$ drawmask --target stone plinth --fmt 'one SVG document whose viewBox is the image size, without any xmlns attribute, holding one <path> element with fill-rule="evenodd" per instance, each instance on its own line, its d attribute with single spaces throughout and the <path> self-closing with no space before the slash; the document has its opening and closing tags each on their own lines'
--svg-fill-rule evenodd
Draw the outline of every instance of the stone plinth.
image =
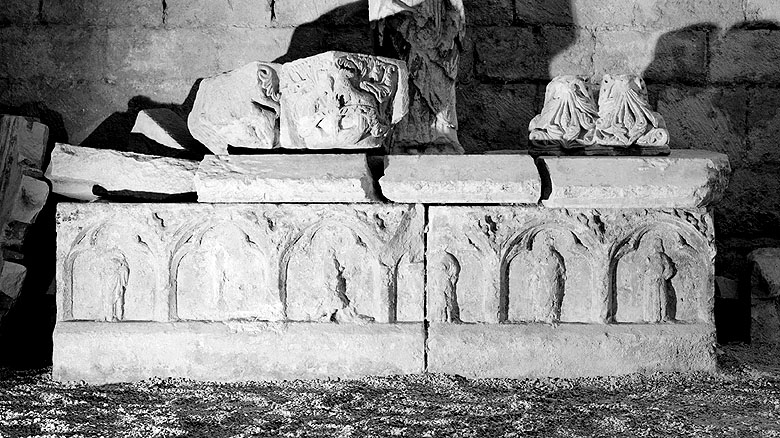
<svg viewBox="0 0 780 438">
<path fill-rule="evenodd" d="M 210 156 L 205 157 L 197 171 L 195 182 L 199 202 L 228 203 L 269 203 L 290 202 L 313 203 L 331 202 L 336 203 L 369 202 L 375 201 L 373 182 L 364 154 L 339 155 L 307 154 L 301 155 Z"/>
<path fill-rule="evenodd" d="M 253 380 L 273 380 L 311 378 L 356 378 L 371 375 L 387 375 L 419 373 L 424 371 L 424 332 L 422 323 L 394 324 L 267 323 L 235 321 L 231 322 L 115 323 L 83 322 L 61 322 L 55 327 L 52 377 L 59 381 L 84 381 L 94 384 L 135 381 L 156 377 L 179 377 L 192 379 L 229 382 Z"/>
<path fill-rule="evenodd" d="M 126 195 L 134 195 L 141 198 L 157 198 L 173 195 L 178 195 L 195 192 L 194 179 L 199 162 L 190 160 L 146 155 L 129 152 L 121 152 L 112 150 L 81 147 L 58 143 L 52 153 L 50 164 L 46 172 L 46 177 L 52 182 L 52 192 L 75 199 L 94 200 L 98 197 L 94 192 L 96 185 L 108 192 L 116 192 Z"/>
<path fill-rule="evenodd" d="M 428 372 L 456 374 L 472 378 L 580 377 L 585 376 L 616 375 L 654 371 L 688 372 L 695 371 L 716 371 L 716 358 L 714 353 L 715 329 L 712 324 L 620 324 L 610 325 L 564 324 L 556 326 L 540 324 L 443 324 L 431 323 L 428 333 Z"/>
<path fill-rule="evenodd" d="M 650 208 L 689 208 L 704 207 L 718 201 L 727 187 L 730 170 L 728 157 L 724 154 L 700 150 L 675 150 L 667 157 L 591 157 L 587 156 L 555 157 L 544 157 L 538 158 L 550 179 L 550 193 L 542 202 L 547 207 L 629 208 L 633 207 Z"/>
<path fill-rule="evenodd" d="M 386 157 L 387 163 L 384 176 L 379 180 L 383 195 L 391 201 L 400 202 L 421 202 L 435 204 L 513 204 L 538 203 L 541 192 L 541 180 L 533 159 L 528 155 L 391 155 Z"/>
</svg>

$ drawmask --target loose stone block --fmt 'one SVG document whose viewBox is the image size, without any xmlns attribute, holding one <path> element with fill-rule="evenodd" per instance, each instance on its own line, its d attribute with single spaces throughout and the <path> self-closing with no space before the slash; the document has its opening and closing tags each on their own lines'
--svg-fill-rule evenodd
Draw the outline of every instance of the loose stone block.
<svg viewBox="0 0 780 438">
<path fill-rule="evenodd" d="M 724 154 L 700 150 L 675 150 L 667 157 L 540 157 L 540 162 L 549 175 L 551 187 L 550 193 L 542 202 L 545 207 L 562 207 L 623 208 L 632 207 L 655 208 L 692 208 L 709 206 L 720 200 L 728 184 L 730 169 L 728 157 Z"/>
<path fill-rule="evenodd" d="M 154 108 L 156 109 L 144 110 L 139 112 L 131 132 L 140 134 L 160 144 L 169 148 L 179 150 L 196 151 L 203 147 L 191 135 L 187 127 L 186 121 L 173 111 L 166 108 Z"/>
<path fill-rule="evenodd" d="M 208 78 L 203 79 L 200 83 L 192 110 L 188 117 L 188 128 L 193 137 L 202 143 L 215 154 L 226 155 L 228 146 L 255 149 L 269 149 L 277 146 L 279 141 L 277 127 L 280 110 L 279 78 L 277 72 L 279 65 L 270 63 L 252 62 L 238 69 Z"/>
<path fill-rule="evenodd" d="M 18 297 L 20 293 L 26 276 L 27 270 L 23 265 L 7 261 L 0 260 L 0 292 L 12 301 Z"/>
<path fill-rule="evenodd" d="M 386 161 L 385 175 L 379 180 L 383 195 L 394 202 L 416 202 L 436 204 L 460 203 L 489 204 L 517 204 L 538 202 L 541 192 L 541 180 L 533 160 L 529 155 L 388 155 Z"/>
<path fill-rule="evenodd" d="M 165 321 L 250 319 L 264 321 L 333 322 L 367 324 L 371 322 L 423 321 L 423 207 L 415 205 L 347 204 L 310 205 L 270 204 L 60 204 L 57 213 L 57 320 L 126 321 Z"/>
<path fill-rule="evenodd" d="M 206 156 L 199 166 L 195 181 L 199 202 L 228 203 L 272 203 L 287 202 L 298 203 L 347 202 L 371 202 L 376 200 L 373 187 L 373 180 L 367 164 L 366 155 L 336 155 L 299 155 L 212 156 Z"/>
<path fill-rule="evenodd" d="M 591 325 L 584 324 L 555 326 L 536 324 L 442 324 L 432 323 L 429 328 L 428 347 L 428 372 L 455 374 L 471 378 L 496 378 L 575 377 L 630 374 L 651 371 L 685 372 L 700 371 L 714 372 L 717 364 L 713 346 L 716 341 L 714 324 L 683 324 L 651 325 L 647 324 Z"/>
<path fill-rule="evenodd" d="M 780 345 L 780 248 L 761 248 L 750 253 L 747 258 L 751 265 L 750 283 L 751 287 L 751 342 L 758 344 Z"/>
<path fill-rule="evenodd" d="M 76 199 L 93 200 L 98 198 L 93 191 L 94 187 L 99 186 L 109 192 L 120 192 L 124 194 L 131 194 L 141 198 L 158 199 L 165 196 L 195 192 L 194 179 L 198 165 L 196 161 L 138 154 L 130 152 L 121 152 L 112 150 L 87 148 L 58 143 L 52 153 L 51 162 L 46 172 L 46 177 L 52 182 L 52 192 Z"/>
<path fill-rule="evenodd" d="M 657 210 L 635 209 L 550 209 L 526 206 L 477 206 L 471 207 L 431 206 L 428 212 L 426 297 L 427 301 L 427 319 L 434 322 L 497 323 L 551 322 L 648 323 L 671 321 L 712 324 L 714 305 L 714 259 L 715 249 L 711 214 L 703 209 L 677 209 Z"/>
<path fill-rule="evenodd" d="M 408 103 L 408 75 L 405 62 L 392 59 L 359 54 L 332 51 L 283 64 L 279 73 L 279 85 L 281 93 L 281 146 L 285 148 L 329 149 L 333 148 L 352 149 L 381 147 L 394 126 L 406 115 Z"/>
<path fill-rule="evenodd" d="M 53 337 L 53 379 L 59 381 L 84 381 L 94 384 L 135 381 L 156 377 L 176 377 L 200 380 L 231 382 L 239 381 L 326 378 L 356 378 L 367 376 L 419 373 L 424 371 L 424 331 L 422 323 L 410 324 L 373 324 L 365 325 L 343 324 L 271 323 L 249 321 L 230 322 L 120 323 L 60 322 L 56 325 Z"/>
</svg>

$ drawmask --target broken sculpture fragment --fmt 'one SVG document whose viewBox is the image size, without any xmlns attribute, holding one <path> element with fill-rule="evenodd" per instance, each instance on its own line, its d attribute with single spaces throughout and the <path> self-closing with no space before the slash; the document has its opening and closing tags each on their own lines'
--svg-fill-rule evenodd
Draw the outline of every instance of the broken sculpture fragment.
<svg viewBox="0 0 780 438">
<path fill-rule="evenodd" d="M 545 96 L 544 106 L 540 114 L 534 117 L 529 124 L 529 138 L 534 149 L 541 152 L 550 149 L 554 151 L 559 149 L 566 150 L 585 147 L 594 144 L 596 121 L 598 114 L 598 109 L 585 78 L 578 76 L 565 75 L 554 78 L 547 86 Z"/>
</svg>

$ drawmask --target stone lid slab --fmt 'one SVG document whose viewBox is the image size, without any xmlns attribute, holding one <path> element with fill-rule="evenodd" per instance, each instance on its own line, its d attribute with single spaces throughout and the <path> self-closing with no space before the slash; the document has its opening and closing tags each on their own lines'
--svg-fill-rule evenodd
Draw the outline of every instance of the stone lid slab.
<svg viewBox="0 0 780 438">
<path fill-rule="evenodd" d="M 659 157 L 601 156 L 576 156 L 540 157 L 540 169 L 548 171 L 551 187 L 542 202 L 545 207 L 635 208 L 690 208 L 705 207 L 719 201 L 727 185 L 730 168 L 728 157 L 724 154 L 702 150 L 673 150 L 669 156 Z"/>
<path fill-rule="evenodd" d="M 541 180 L 533 159 L 528 155 L 388 155 L 384 176 L 379 180 L 383 195 L 391 201 L 409 203 L 454 204 L 518 204 L 537 203 L 541 193 Z"/>
<path fill-rule="evenodd" d="M 337 203 L 372 202 L 376 200 L 373 188 L 373 181 L 367 163 L 366 154 L 309 154 L 291 155 L 270 154 L 258 155 L 206 156 L 198 168 L 195 183 L 199 202 L 220 203 L 321 203 L 330 202 Z"/>
</svg>

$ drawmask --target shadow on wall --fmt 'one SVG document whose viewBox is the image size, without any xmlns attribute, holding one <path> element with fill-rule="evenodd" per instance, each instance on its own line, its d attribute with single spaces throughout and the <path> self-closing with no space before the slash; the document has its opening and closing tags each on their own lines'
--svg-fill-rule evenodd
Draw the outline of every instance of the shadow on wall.
<svg viewBox="0 0 780 438">
<path fill-rule="evenodd" d="M 732 168 L 731 180 L 724 197 L 715 209 L 716 234 L 718 238 L 717 274 L 740 281 L 748 268 L 745 256 L 753 249 L 764 246 L 780 246 L 780 155 L 776 140 L 780 134 L 780 93 L 777 88 L 780 68 L 780 24 L 772 21 L 750 21 L 740 23 L 725 30 L 708 23 L 683 28 L 662 35 L 656 45 L 654 59 L 643 73 L 659 110 L 667 122 L 673 147 L 706 149 L 728 154 Z M 749 341 L 750 313 L 749 289 L 742 287 L 737 300 L 716 300 L 716 319 L 720 342 Z"/>
<path fill-rule="evenodd" d="M 333 50 L 372 54 L 374 45 L 368 17 L 368 0 L 361 0 L 329 11 L 313 21 L 297 27 L 292 36 L 286 54 L 273 60 L 261 59 L 257 61 L 269 61 L 283 63 L 310 56 L 326 51 Z M 166 108 L 172 110 L 186 121 L 193 104 L 201 79 L 197 79 L 183 104 L 156 102 L 148 97 L 139 95 L 128 100 L 127 111 L 113 113 L 98 126 L 80 145 L 86 147 L 110 149 L 157 155 L 190 157 L 191 154 L 182 154 L 161 146 L 139 134 L 130 134 L 139 111 L 157 108 Z M 202 153 L 209 153 L 204 147 Z"/>
</svg>

